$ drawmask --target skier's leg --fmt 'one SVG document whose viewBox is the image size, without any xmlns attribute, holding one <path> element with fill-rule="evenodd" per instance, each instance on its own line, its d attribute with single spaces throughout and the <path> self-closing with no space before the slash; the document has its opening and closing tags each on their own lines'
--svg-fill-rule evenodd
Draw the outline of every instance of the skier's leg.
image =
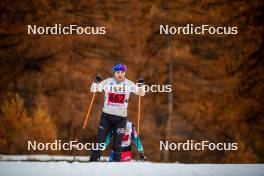
<svg viewBox="0 0 264 176">
<path fill-rule="evenodd" d="M 111 132 L 111 126 L 108 119 L 108 114 L 102 113 L 101 116 L 98 128 L 98 132 L 97 141 L 98 145 L 100 143 L 104 143 L 106 138 L 107 134 Z M 90 161 L 98 161 L 101 155 L 101 151 L 100 149 L 98 150 L 93 150 L 91 156 Z"/>
<path fill-rule="evenodd" d="M 111 151 L 109 155 L 109 162 L 113 162 L 113 151 Z"/>
<path fill-rule="evenodd" d="M 127 118 L 121 117 L 120 116 L 120 120 L 117 121 L 113 130 L 113 161 L 115 161 L 120 162 L 121 160 L 121 147 L 123 136 L 124 135 L 127 121 Z"/>
<path fill-rule="evenodd" d="M 123 153 L 122 151 L 121 160 L 123 162 L 127 162 L 131 161 L 132 157 L 132 151 L 124 151 Z"/>
</svg>

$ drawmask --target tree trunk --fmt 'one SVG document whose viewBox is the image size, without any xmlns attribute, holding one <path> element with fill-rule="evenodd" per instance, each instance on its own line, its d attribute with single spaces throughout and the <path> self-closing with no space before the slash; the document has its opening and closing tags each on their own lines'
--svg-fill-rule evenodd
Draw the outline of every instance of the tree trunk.
<svg viewBox="0 0 264 176">
<path fill-rule="evenodd" d="M 173 112 L 173 95 L 172 91 L 168 93 L 168 117 L 166 127 L 166 140 L 170 140 L 171 136 L 171 128 Z M 168 71 L 169 69 L 168 76 L 168 81 L 169 79 L 168 84 L 171 85 L 172 85 L 173 75 L 173 68 L 172 64 L 168 64 Z M 163 160 L 164 162 L 168 162 L 169 160 L 169 150 L 165 151 L 164 150 L 164 155 Z"/>
</svg>

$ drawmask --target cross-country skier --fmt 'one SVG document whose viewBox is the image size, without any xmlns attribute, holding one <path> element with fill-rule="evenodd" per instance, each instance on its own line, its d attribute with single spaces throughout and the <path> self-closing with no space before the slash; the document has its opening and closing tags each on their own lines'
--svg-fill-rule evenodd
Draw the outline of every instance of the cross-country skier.
<svg viewBox="0 0 264 176">
<path fill-rule="evenodd" d="M 145 94 L 143 87 L 144 81 L 143 79 L 138 79 L 139 86 L 129 80 L 125 78 L 126 70 L 126 65 L 118 63 L 114 65 L 113 70 L 114 78 L 109 78 L 103 81 L 101 77 L 97 75 L 94 82 L 91 86 L 91 92 L 100 92 L 105 91 L 103 112 L 102 112 L 99 124 L 98 129 L 97 143 L 104 143 L 107 135 L 112 131 L 113 133 L 113 161 L 121 162 L 121 145 L 126 126 L 127 118 L 127 111 L 129 96 L 131 92 L 135 93 L 135 94 L 140 96 L 144 96 Z M 91 156 L 90 160 L 91 162 L 95 161 L 99 161 L 101 154 L 101 150 L 93 150 Z"/>
<path fill-rule="evenodd" d="M 141 160 L 144 161 L 146 160 L 146 157 L 144 153 L 142 145 L 139 139 L 139 137 L 134 125 L 129 121 L 127 121 L 125 133 L 123 137 L 121 148 L 122 148 L 121 161 L 124 162 L 131 161 L 132 157 L 132 141 L 133 139 L 133 143 L 137 146 L 137 149 L 140 153 Z M 110 142 L 112 135 L 112 133 L 109 133 L 107 136 L 105 143 L 106 145 L 107 146 Z M 109 156 L 109 161 L 113 161 L 113 151 L 112 151 Z"/>
</svg>

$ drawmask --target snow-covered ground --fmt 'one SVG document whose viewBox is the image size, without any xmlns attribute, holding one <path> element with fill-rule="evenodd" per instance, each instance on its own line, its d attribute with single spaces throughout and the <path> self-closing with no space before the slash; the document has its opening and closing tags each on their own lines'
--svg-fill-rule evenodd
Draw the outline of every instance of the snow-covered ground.
<svg viewBox="0 0 264 176">
<path fill-rule="evenodd" d="M 136 162 L 124 163 L 116 163 L 102 162 L 98 163 L 76 162 L 71 163 L 66 161 L 61 161 L 57 159 L 57 161 L 48 162 L 44 160 L 43 155 L 38 157 L 43 160 L 40 162 L 25 161 L 25 160 L 26 156 L 20 156 L 24 161 L 18 161 L 19 159 L 15 156 L 9 157 L 9 162 L 7 160 L 7 156 L 2 157 L 0 164 L 0 176 L 37 176 L 51 176 L 55 175 L 60 176 L 141 176 L 171 176 L 175 175 L 180 176 L 245 176 L 259 176 L 264 175 L 264 164 L 189 164 L 167 163 Z M 10 158 L 14 159 L 10 162 Z"/>
<path fill-rule="evenodd" d="M 0 161 L 71 161 L 69 162 L 73 161 L 73 156 L 57 155 L 1 155 L 0 153 Z M 75 161 L 88 162 L 89 160 L 89 156 L 76 156 L 75 159 Z M 101 157 L 102 162 L 103 161 L 107 161 L 108 159 L 108 157 Z"/>
</svg>

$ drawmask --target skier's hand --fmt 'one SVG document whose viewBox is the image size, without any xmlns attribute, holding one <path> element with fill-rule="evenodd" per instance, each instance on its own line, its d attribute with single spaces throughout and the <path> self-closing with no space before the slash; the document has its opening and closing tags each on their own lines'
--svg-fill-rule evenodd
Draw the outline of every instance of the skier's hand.
<svg viewBox="0 0 264 176">
<path fill-rule="evenodd" d="M 138 86 L 140 87 L 145 84 L 145 82 L 143 78 L 141 76 L 138 80 Z"/>
<path fill-rule="evenodd" d="M 141 151 L 140 154 L 141 159 L 143 162 L 146 161 L 147 157 L 145 155 L 143 151 Z"/>
<path fill-rule="evenodd" d="M 101 75 L 97 75 L 95 78 L 94 82 L 96 83 L 100 83 L 102 80 L 102 79 Z"/>
</svg>

